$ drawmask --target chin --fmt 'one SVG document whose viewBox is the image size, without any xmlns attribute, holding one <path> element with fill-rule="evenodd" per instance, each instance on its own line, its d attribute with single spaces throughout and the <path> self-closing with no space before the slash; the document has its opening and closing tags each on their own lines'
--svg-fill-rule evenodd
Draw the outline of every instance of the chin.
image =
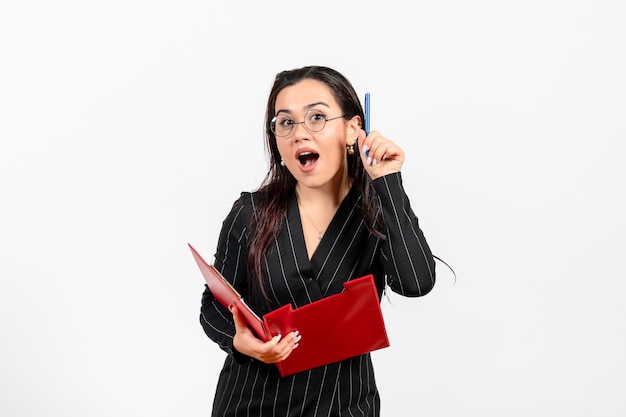
<svg viewBox="0 0 626 417">
<path fill-rule="evenodd" d="M 310 178 L 305 178 L 303 179 L 297 179 L 297 182 L 300 186 L 308 188 L 318 188 L 324 185 L 326 183 L 325 182 L 314 180 Z"/>
</svg>

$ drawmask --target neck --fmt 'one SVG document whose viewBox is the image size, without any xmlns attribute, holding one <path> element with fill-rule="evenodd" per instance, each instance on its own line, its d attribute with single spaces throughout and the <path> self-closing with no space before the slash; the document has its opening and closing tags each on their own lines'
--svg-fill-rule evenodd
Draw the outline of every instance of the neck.
<svg viewBox="0 0 626 417">
<path fill-rule="evenodd" d="M 337 207 L 343 200 L 351 189 L 352 181 L 347 174 L 347 170 L 345 170 L 324 185 L 317 187 L 307 187 L 298 182 L 295 187 L 296 192 L 299 198 L 300 202 L 306 206 L 315 206 L 319 207 L 320 205 Z"/>
<path fill-rule="evenodd" d="M 296 193 L 300 215 L 308 253 L 310 258 L 324 235 L 341 203 L 350 191 L 350 184 L 344 181 L 341 186 L 331 187 L 329 183 L 321 187 L 306 187 L 299 183 L 296 186 Z"/>
<path fill-rule="evenodd" d="M 314 206 L 312 207 L 326 206 L 337 207 L 341 203 L 348 193 L 351 187 L 350 183 L 344 183 L 338 187 L 332 187 L 328 186 L 312 188 L 305 187 L 298 183 L 296 186 L 296 190 L 300 203 L 307 207 Z"/>
</svg>

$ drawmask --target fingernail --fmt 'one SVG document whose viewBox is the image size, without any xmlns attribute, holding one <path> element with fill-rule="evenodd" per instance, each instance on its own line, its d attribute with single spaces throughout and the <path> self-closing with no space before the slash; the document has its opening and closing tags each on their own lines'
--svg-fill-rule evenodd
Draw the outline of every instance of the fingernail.
<svg viewBox="0 0 626 417">
<path fill-rule="evenodd" d="M 297 343 L 293 346 L 292 350 L 297 348 L 299 346 Z"/>
<path fill-rule="evenodd" d="M 282 339 L 282 335 L 280 334 L 279 333 L 276 337 L 276 341 L 278 342 Z"/>
<path fill-rule="evenodd" d="M 295 340 L 297 337 L 298 339 L 299 333 L 299 331 L 295 331 L 292 335 L 292 339 Z"/>
<path fill-rule="evenodd" d="M 369 157 L 369 147 L 366 145 L 364 145 L 362 149 L 362 150 L 366 157 Z"/>
<path fill-rule="evenodd" d="M 372 164 L 372 166 L 376 166 L 377 162 L 377 160 L 375 159 L 373 159 Z"/>
<path fill-rule="evenodd" d="M 367 159 L 367 164 L 370 165 L 372 164 L 372 159 L 373 158 L 369 157 Z"/>
</svg>

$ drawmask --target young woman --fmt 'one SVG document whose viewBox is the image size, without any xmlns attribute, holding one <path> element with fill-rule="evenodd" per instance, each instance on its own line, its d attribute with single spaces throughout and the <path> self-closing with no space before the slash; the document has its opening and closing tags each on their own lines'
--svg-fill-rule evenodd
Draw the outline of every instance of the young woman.
<svg viewBox="0 0 626 417">
<path fill-rule="evenodd" d="M 344 76 L 328 67 L 310 66 L 282 72 L 277 75 L 268 100 L 266 115 L 266 143 L 270 156 L 270 167 L 265 180 L 257 191 L 241 193 L 222 225 L 214 264 L 260 316 L 287 303 L 296 308 L 342 291 L 346 281 L 373 273 L 380 297 L 386 286 L 405 296 L 415 297 L 427 294 L 435 284 L 435 263 L 402 184 L 401 170 L 405 157 L 403 150 L 376 130 L 367 135 L 363 129 L 364 113 L 355 90 Z M 284 359 L 301 344 L 307 343 L 307 334 L 290 333 L 262 343 L 248 327 L 237 310 L 229 311 L 221 306 L 206 287 L 203 294 L 200 321 L 207 335 L 228 354 L 219 378 L 213 405 L 213 416 L 258 416 L 269 417 L 302 416 L 379 416 L 380 404 L 370 353 L 282 378 L 273 364 Z M 328 340 L 330 350 L 334 341 Z"/>
</svg>

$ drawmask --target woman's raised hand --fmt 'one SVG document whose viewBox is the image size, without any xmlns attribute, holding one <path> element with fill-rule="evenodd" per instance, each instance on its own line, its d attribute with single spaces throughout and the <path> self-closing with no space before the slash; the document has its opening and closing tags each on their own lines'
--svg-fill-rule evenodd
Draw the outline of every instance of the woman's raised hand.
<svg viewBox="0 0 626 417">
<path fill-rule="evenodd" d="M 366 136 L 365 131 L 361 130 L 358 137 L 360 153 L 365 169 L 372 179 L 393 173 L 400 172 L 403 164 L 405 156 L 403 151 L 400 147 L 390 140 L 384 137 L 377 131 L 372 131 Z"/>
</svg>

